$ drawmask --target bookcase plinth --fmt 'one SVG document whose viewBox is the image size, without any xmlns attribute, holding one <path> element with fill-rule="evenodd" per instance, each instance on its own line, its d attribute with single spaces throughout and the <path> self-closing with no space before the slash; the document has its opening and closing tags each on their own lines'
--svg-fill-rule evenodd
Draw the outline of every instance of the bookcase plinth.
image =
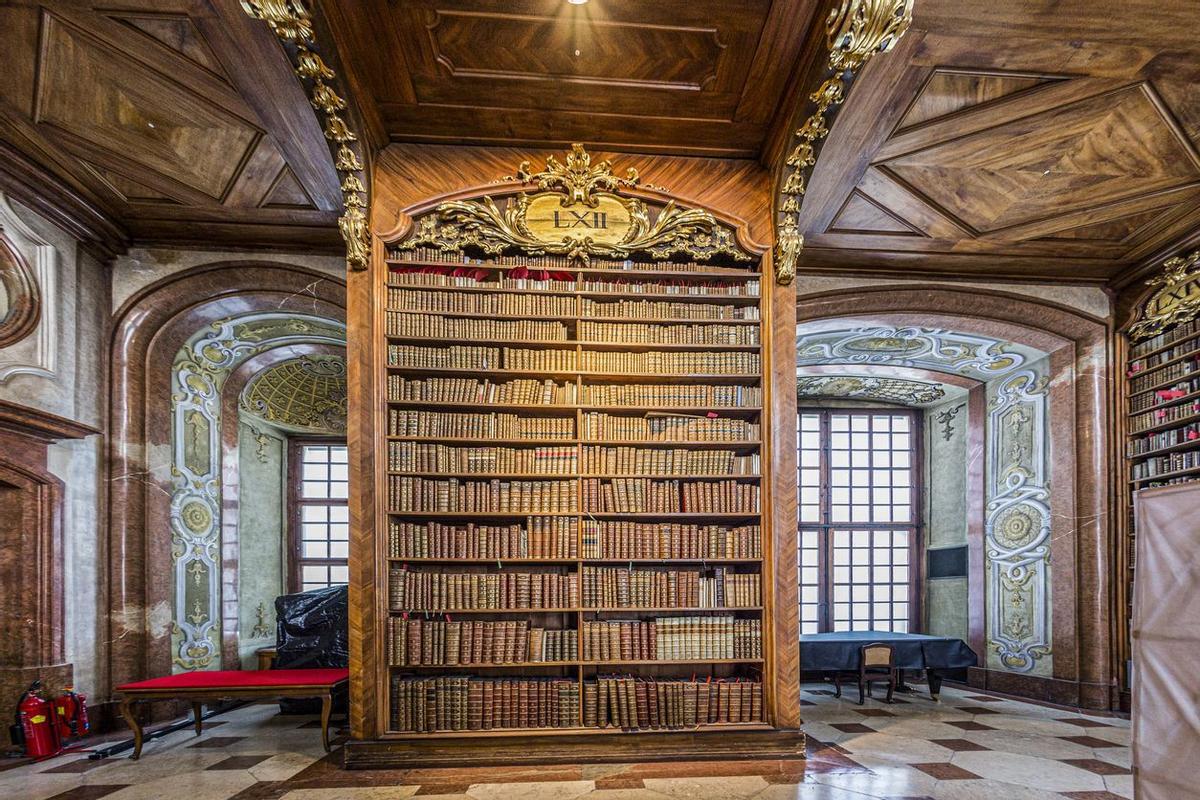
<svg viewBox="0 0 1200 800">
<path fill-rule="evenodd" d="M 537 734 L 504 732 L 472 732 L 468 735 L 441 734 L 433 736 L 396 739 L 352 740 L 346 743 L 342 765 L 348 769 L 419 768 L 598 763 L 630 763 L 664 761 L 760 759 L 804 759 L 805 734 L 798 730 L 778 729 L 766 724 L 717 726 L 713 729 L 629 732 L 601 731 L 575 732 L 542 731 Z"/>
</svg>

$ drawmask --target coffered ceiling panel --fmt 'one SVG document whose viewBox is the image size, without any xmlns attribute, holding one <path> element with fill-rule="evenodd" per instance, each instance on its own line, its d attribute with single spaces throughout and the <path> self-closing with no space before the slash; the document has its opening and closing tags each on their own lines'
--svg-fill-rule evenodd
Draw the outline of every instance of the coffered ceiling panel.
<svg viewBox="0 0 1200 800">
<path fill-rule="evenodd" d="M 815 0 L 660 0 L 592 0 L 579 6 L 561 0 L 364 0 L 353 5 L 326 2 L 321 6 L 356 90 L 385 137 L 398 141 L 561 146 L 575 140 L 600 148 L 757 158 L 778 113 L 788 82 L 801 59 L 820 4 Z"/>
<path fill-rule="evenodd" d="M 341 195 L 323 135 L 280 46 L 266 27 L 246 16 L 236 0 L 125 0 L 118 6 L 66 0 L 14 0 L 0 8 L 0 43 L 14 69 L 0 88 L 0 143 L 22 155 L 22 163 L 39 176 L 38 192 L 50 201 L 86 206 L 92 214 L 109 219 L 105 246 L 115 250 L 130 242 L 191 244 L 215 247 L 262 245 L 336 250 L 336 219 Z M 21 179 L 9 175 L 5 188 Z"/>
<path fill-rule="evenodd" d="M 1102 5 L 1089 0 L 1037 0 L 1019 5 L 970 0 L 922 0 L 916 4 L 914 26 L 890 56 L 869 63 L 835 123 L 809 186 L 801 217 L 806 243 L 800 270 L 939 274 L 1020 279 L 1050 277 L 1097 283 L 1116 279 L 1177 246 L 1200 228 L 1200 44 L 1165 28 L 1187 18 L 1200 25 L 1200 7 L 1190 0 L 1134 1 Z M 1068 39 L 1059 28 L 1069 18 L 1076 27 Z"/>
</svg>

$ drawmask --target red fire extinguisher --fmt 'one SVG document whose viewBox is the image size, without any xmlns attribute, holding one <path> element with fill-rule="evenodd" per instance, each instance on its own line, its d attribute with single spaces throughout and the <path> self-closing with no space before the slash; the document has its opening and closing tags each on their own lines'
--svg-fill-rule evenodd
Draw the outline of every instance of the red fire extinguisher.
<svg viewBox="0 0 1200 800">
<path fill-rule="evenodd" d="M 41 684 L 40 680 L 34 682 L 20 698 L 17 708 L 17 722 L 19 733 L 25 747 L 25 755 L 31 758 L 41 758 L 51 756 L 61 752 L 62 746 L 58 729 L 52 718 L 53 712 L 53 705 L 39 695 Z"/>
<path fill-rule="evenodd" d="M 74 691 L 72 687 L 67 687 L 62 695 L 54 699 L 53 703 L 54 719 L 60 741 L 81 737 L 89 731 L 89 723 L 87 713 L 85 696 Z"/>
</svg>

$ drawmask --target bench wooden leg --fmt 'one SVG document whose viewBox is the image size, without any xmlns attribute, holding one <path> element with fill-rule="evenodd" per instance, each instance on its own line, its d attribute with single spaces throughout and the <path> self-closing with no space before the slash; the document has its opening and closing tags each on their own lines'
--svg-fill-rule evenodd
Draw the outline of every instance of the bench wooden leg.
<svg viewBox="0 0 1200 800">
<path fill-rule="evenodd" d="M 202 733 L 202 718 L 203 704 L 200 702 L 192 702 L 192 706 L 194 718 L 195 734 L 199 737 Z"/>
<path fill-rule="evenodd" d="M 321 697 L 322 704 L 321 717 L 321 721 L 322 737 L 324 749 L 327 753 L 331 751 L 329 732 L 329 725 L 332 708 L 332 696 L 330 692 Z"/>
<path fill-rule="evenodd" d="M 133 732 L 134 736 L 134 748 L 130 759 L 135 760 L 140 758 L 143 742 L 143 729 L 132 710 L 132 702 L 130 698 L 126 698 L 121 701 L 119 709 L 121 714 Z"/>
</svg>

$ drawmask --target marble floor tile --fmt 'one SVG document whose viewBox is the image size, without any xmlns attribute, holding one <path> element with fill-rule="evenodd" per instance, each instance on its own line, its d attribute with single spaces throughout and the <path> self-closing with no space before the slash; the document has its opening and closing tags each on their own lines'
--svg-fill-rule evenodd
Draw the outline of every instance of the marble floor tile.
<svg viewBox="0 0 1200 800">
<path fill-rule="evenodd" d="M 555 782 L 509 783 L 484 783 L 473 785 L 467 790 L 467 794 L 476 800 L 569 800 L 592 792 L 596 787 L 592 781 L 557 781 Z"/>
<path fill-rule="evenodd" d="M 416 794 L 417 786 L 378 786 L 376 787 L 362 787 L 327 789 L 300 789 L 290 791 L 283 795 L 281 800 L 406 800 Z M 425 800 L 432 800 L 431 796 Z M 466 794 L 460 797 L 467 798 Z"/>
<path fill-rule="evenodd" d="M 645 779 L 645 788 L 678 800 L 738 800 L 755 796 L 769 786 L 763 778 L 756 776 L 733 776 L 735 777 L 691 778 Z"/>
<path fill-rule="evenodd" d="M 1056 760 L 1018 754 L 990 751 L 956 753 L 952 759 L 954 765 L 970 771 L 986 779 L 1022 785 L 1026 787 L 1060 792 L 1104 789 L 1102 776 Z"/>
</svg>

